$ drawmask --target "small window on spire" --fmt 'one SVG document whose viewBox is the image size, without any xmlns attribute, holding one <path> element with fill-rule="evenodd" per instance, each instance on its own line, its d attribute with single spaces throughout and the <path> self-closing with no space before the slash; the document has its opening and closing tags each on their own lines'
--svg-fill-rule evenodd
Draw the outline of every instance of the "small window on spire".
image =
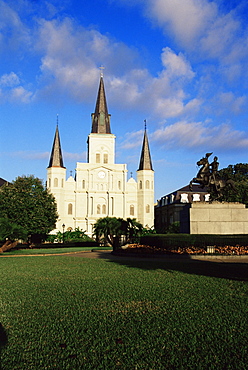
<svg viewBox="0 0 248 370">
<path fill-rule="evenodd" d="M 108 162 L 108 154 L 106 153 L 104 153 L 104 163 L 107 164 Z"/>
<path fill-rule="evenodd" d="M 100 153 L 96 153 L 96 163 L 100 163 Z"/>
</svg>

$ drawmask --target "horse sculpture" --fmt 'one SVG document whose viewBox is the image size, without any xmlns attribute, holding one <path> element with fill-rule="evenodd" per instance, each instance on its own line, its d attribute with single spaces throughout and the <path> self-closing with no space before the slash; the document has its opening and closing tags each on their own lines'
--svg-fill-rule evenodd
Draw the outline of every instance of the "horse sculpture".
<svg viewBox="0 0 248 370">
<path fill-rule="evenodd" d="M 235 183 L 232 179 L 225 180 L 219 175 L 218 168 L 219 163 L 217 161 L 217 157 L 214 158 L 214 162 L 210 165 L 208 159 L 213 153 L 207 153 L 206 156 L 201 159 L 196 164 L 201 167 L 198 172 L 196 177 L 191 180 L 189 186 L 189 187 L 192 192 L 193 188 L 192 186 L 194 182 L 195 183 L 199 184 L 202 188 L 206 187 L 211 192 L 216 194 L 217 199 L 223 195 L 222 192 L 225 187 L 229 185 L 235 190 Z"/>
</svg>

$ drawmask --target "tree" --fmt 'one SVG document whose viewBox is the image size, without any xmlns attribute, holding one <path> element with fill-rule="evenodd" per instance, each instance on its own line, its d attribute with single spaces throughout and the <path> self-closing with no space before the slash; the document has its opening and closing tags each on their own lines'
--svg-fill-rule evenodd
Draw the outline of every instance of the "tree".
<svg viewBox="0 0 248 370">
<path fill-rule="evenodd" d="M 0 249 L 0 253 L 15 247 L 17 244 L 19 239 L 25 240 L 27 237 L 27 232 L 23 227 L 11 222 L 7 219 L 5 218 L 1 218 L 0 221 L 0 241 L 4 243 Z"/>
<path fill-rule="evenodd" d="M 127 243 L 132 243 L 137 242 L 137 238 L 139 238 L 143 232 L 144 230 L 143 225 L 140 223 L 134 218 L 127 218 L 127 220 L 123 220 L 123 229 L 126 241 L 125 239 L 126 244 Z"/>
<path fill-rule="evenodd" d="M 56 222 L 58 217 L 55 199 L 51 193 L 44 187 L 41 180 L 32 176 L 23 176 L 18 178 L 10 184 L 3 186 L 0 191 L 0 212 L 1 216 L 9 220 L 9 222 L 14 223 L 22 227 L 27 231 L 28 235 L 39 234 L 47 234 L 55 228 Z"/>
<path fill-rule="evenodd" d="M 239 202 L 248 205 L 248 164 L 244 163 L 240 163 L 235 165 L 230 165 L 226 168 L 219 170 L 220 177 L 227 181 L 228 180 L 233 180 L 235 183 L 235 189 L 232 189 L 229 185 L 222 189 L 222 196 L 218 198 L 219 201 L 234 202 Z M 210 197 L 214 200 L 216 196 L 212 192 Z"/>
<path fill-rule="evenodd" d="M 114 217 L 105 217 L 97 220 L 93 227 L 94 233 L 98 242 L 99 241 L 103 238 L 104 244 L 109 244 L 114 248 L 112 249 L 117 249 L 119 246 L 119 239 L 123 232 L 123 219 Z"/>
<path fill-rule="evenodd" d="M 143 226 L 138 222 L 134 219 L 129 218 L 125 220 L 121 218 L 111 217 L 105 217 L 97 220 L 94 226 L 94 234 L 97 240 L 101 240 L 101 237 L 105 244 L 110 244 L 115 251 L 120 245 L 120 240 L 123 236 L 123 244 L 132 242 L 137 236 L 141 235 L 143 230 Z"/>
<path fill-rule="evenodd" d="M 80 242 L 93 241 L 93 239 L 88 236 L 85 231 L 78 229 L 80 228 L 75 228 L 75 230 L 70 230 L 63 233 L 64 232 L 59 231 L 55 234 L 52 234 L 48 235 L 47 240 L 52 243 L 57 242 L 61 243 L 62 242 L 66 243 L 73 242 Z"/>
</svg>

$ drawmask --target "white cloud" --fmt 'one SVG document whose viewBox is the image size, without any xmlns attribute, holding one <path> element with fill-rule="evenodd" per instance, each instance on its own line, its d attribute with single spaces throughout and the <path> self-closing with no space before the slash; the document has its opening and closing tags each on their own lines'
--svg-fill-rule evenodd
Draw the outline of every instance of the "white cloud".
<svg viewBox="0 0 248 370">
<path fill-rule="evenodd" d="M 72 162 L 79 161 L 85 161 L 87 156 L 87 153 L 86 152 L 80 153 L 75 153 L 63 152 L 63 155 L 64 161 L 74 161 Z"/>
<path fill-rule="evenodd" d="M 176 54 L 168 47 L 164 48 L 163 47 L 162 57 L 161 55 L 163 65 L 166 69 L 169 75 L 179 77 L 183 76 L 190 79 L 194 77 L 194 72 L 193 72 L 189 62 L 187 61 L 185 57 L 182 53 Z"/>
<path fill-rule="evenodd" d="M 16 158 L 28 160 L 49 160 L 51 153 L 49 152 L 39 152 L 28 150 L 26 151 L 18 151 L 9 153 L 5 152 L 1 152 L 0 155 L 3 156 L 10 156 Z M 86 152 L 81 153 L 77 153 L 63 152 L 63 159 L 66 161 L 73 161 L 73 162 L 77 161 L 81 161 L 86 159 Z"/>
<path fill-rule="evenodd" d="M 185 1 L 177 0 L 146 0 L 147 8 L 146 15 L 161 26 L 166 33 L 169 29 L 177 39 L 177 40 L 186 45 L 191 46 L 194 41 L 198 36 L 203 34 L 209 25 L 216 16 L 217 10 L 216 4 L 214 2 L 210 2 L 206 0 L 183 0 Z"/>
<path fill-rule="evenodd" d="M 236 97 L 233 92 L 222 92 L 224 93 L 220 93 L 217 97 L 217 102 L 216 104 L 218 109 L 220 113 L 227 110 L 227 109 L 231 111 L 235 114 L 238 114 L 242 112 L 247 106 L 247 97 L 245 96 L 240 96 Z"/>
<path fill-rule="evenodd" d="M 21 86 L 21 82 L 19 77 L 13 72 L 11 72 L 11 73 L 0 76 L 0 87 L 3 87 L 0 91 L 0 95 L 1 101 L 2 103 L 7 101 L 19 103 L 28 103 L 32 100 L 33 93 L 25 88 L 26 87 Z"/>
<path fill-rule="evenodd" d="M 13 72 L 10 72 L 12 73 L 2 75 L 0 78 L 0 86 L 4 86 L 9 87 L 15 86 L 20 84 L 20 80 L 18 76 Z"/>
<path fill-rule="evenodd" d="M 238 148 L 243 149 L 248 146 L 248 138 L 246 132 L 235 130 L 228 124 L 222 124 L 218 126 L 211 126 L 206 123 L 198 122 L 192 122 L 180 121 L 176 123 L 159 129 L 151 135 L 151 139 L 159 144 L 159 145 L 177 148 L 198 148 L 200 147 L 212 149 L 227 149 Z"/>
<path fill-rule="evenodd" d="M 10 5 L 4 1 L 0 0 L 0 54 L 14 50 L 26 49 L 30 43 L 30 34 L 28 28 L 24 24 L 16 11 L 17 10 L 12 9 Z"/>
<path fill-rule="evenodd" d="M 21 86 L 19 86 L 12 89 L 9 95 L 9 100 L 14 101 L 20 103 L 29 103 L 31 100 L 32 96 L 32 92 L 31 92 L 27 90 Z"/>
<path fill-rule="evenodd" d="M 235 130 L 228 124 L 222 124 L 218 126 L 211 126 L 206 123 L 198 122 L 191 122 L 181 121 L 174 124 L 158 129 L 151 135 L 151 139 L 158 143 L 169 147 L 180 148 L 211 148 L 208 150 L 217 149 L 226 149 L 228 150 L 237 148 L 244 149 L 248 146 L 248 138 L 246 132 Z"/>
<path fill-rule="evenodd" d="M 121 149 L 129 150 L 137 147 L 141 148 L 143 136 L 144 136 L 144 130 L 140 130 L 135 132 L 130 132 L 126 133 L 125 138 L 121 145 L 120 146 Z M 136 159 L 137 161 L 137 158 Z"/>
</svg>

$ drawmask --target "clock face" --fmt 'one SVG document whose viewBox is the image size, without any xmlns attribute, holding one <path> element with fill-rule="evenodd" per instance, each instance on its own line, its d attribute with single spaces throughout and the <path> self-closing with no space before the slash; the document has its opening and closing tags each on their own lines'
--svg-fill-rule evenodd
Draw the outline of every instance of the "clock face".
<svg viewBox="0 0 248 370">
<path fill-rule="evenodd" d="M 103 171 L 99 171 L 98 173 L 98 177 L 102 179 L 105 178 L 105 172 Z"/>
</svg>

